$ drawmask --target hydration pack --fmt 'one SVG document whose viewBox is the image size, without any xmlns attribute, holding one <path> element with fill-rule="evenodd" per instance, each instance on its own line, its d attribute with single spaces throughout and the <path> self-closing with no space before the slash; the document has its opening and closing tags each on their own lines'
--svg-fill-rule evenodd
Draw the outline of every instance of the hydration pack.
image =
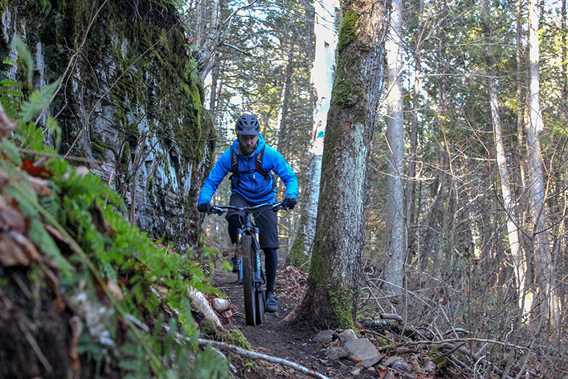
<svg viewBox="0 0 568 379">
<path fill-rule="evenodd" d="M 276 178 L 263 168 L 263 160 L 265 149 L 264 145 L 258 154 L 257 153 L 255 164 L 255 171 L 259 173 L 268 181 L 272 176 L 272 182 L 273 184 L 272 189 L 274 190 L 276 187 Z M 230 179 L 232 184 L 236 186 L 238 183 L 239 178 L 238 161 L 237 156 L 231 148 L 231 172 L 232 174 Z"/>
</svg>

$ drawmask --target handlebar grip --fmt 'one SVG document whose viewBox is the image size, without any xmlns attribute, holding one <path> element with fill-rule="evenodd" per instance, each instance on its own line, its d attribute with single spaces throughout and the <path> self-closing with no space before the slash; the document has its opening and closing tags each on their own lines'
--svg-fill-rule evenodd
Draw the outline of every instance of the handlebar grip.
<svg viewBox="0 0 568 379">
<path fill-rule="evenodd" d="M 208 212 L 209 214 L 213 214 L 222 215 L 224 212 L 224 210 L 216 206 L 212 206 Z"/>
</svg>

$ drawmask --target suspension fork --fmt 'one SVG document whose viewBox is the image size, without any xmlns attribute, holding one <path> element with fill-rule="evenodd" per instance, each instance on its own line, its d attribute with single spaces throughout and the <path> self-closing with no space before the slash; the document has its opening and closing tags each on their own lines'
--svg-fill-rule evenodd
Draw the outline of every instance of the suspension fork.
<svg viewBox="0 0 568 379">
<path fill-rule="evenodd" d="M 259 243 L 259 229 L 255 226 L 253 229 L 253 238 L 252 238 L 255 257 L 254 261 L 255 265 L 254 272 L 255 270 L 255 281 L 259 287 L 262 285 L 263 280 L 263 276 L 260 251 L 261 251 Z"/>
</svg>

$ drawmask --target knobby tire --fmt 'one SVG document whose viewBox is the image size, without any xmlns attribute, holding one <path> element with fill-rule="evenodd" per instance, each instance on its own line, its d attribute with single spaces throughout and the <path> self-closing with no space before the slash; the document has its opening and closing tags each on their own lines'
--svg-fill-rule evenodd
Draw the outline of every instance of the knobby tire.
<svg viewBox="0 0 568 379">
<path fill-rule="evenodd" d="M 262 316 L 257 315 L 259 310 L 257 308 L 256 292 L 254 285 L 254 252 L 252 246 L 252 240 L 250 235 L 246 235 L 242 237 L 240 247 L 240 254 L 242 258 L 243 272 L 244 305 L 245 307 L 245 317 L 247 325 L 256 326 L 262 322 Z"/>
</svg>

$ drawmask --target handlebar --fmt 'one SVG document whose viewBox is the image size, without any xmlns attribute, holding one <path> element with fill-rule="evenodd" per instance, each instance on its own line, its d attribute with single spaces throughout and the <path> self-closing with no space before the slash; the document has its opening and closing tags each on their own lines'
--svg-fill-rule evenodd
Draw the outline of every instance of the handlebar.
<svg viewBox="0 0 568 379">
<path fill-rule="evenodd" d="M 245 207 L 238 207 L 230 205 L 225 206 L 221 205 L 213 205 L 208 212 L 210 214 L 214 214 L 221 215 L 229 210 L 251 212 L 266 206 L 271 206 L 271 209 L 275 212 L 280 210 L 284 210 L 287 208 L 283 204 L 283 202 L 279 202 L 274 204 L 270 203 L 263 203 L 255 206 Z"/>
</svg>

